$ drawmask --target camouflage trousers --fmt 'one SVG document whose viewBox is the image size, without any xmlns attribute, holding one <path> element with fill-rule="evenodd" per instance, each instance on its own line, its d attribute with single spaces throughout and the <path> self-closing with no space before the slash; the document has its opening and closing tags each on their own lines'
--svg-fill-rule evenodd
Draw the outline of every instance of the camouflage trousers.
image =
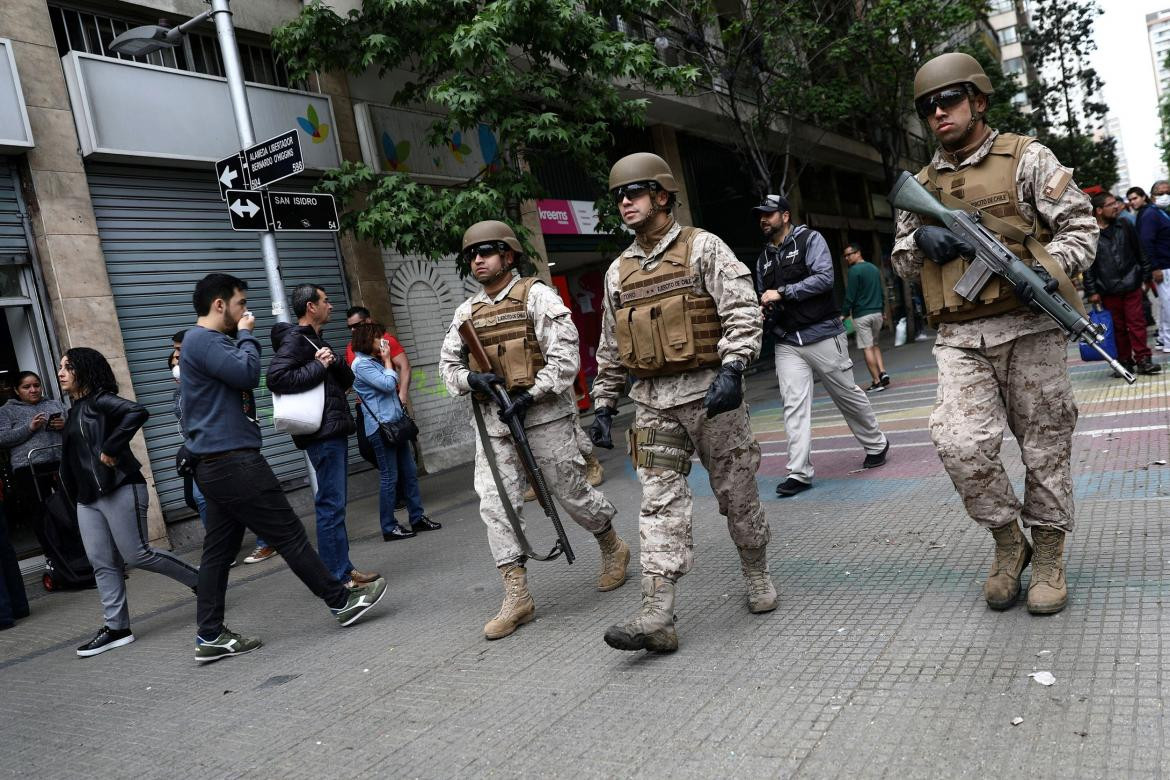
<svg viewBox="0 0 1170 780">
<path fill-rule="evenodd" d="M 1025 527 L 1046 526 L 1071 532 L 1074 526 L 1071 469 L 1072 435 L 1078 415 L 1066 366 L 1066 340 L 1058 329 L 1026 335 L 995 347 L 974 349 L 935 345 L 939 381 L 936 405 L 929 419 L 930 434 L 943 464 L 970 515 L 981 527 L 998 528 L 1020 519 Z M 1026 472 L 1023 503 L 1018 500 L 1000 456 L 1005 427 L 1017 438 Z"/>
<path fill-rule="evenodd" d="M 770 530 L 759 499 L 756 477 L 761 458 L 761 450 L 751 431 L 746 402 L 737 409 L 708 419 L 701 399 L 679 406 L 661 410 L 637 405 L 634 427 L 656 429 L 675 434 L 685 433 L 693 444 L 702 464 L 709 474 L 711 487 L 717 499 L 720 513 L 726 517 L 729 532 L 737 547 L 760 548 L 769 542 Z M 644 466 L 636 469 L 643 491 L 640 512 L 640 558 L 644 574 L 662 576 L 675 580 L 688 572 L 693 562 L 692 518 L 693 496 L 687 477 L 672 469 Z M 679 455 L 682 451 L 659 445 L 641 445 L 642 449 L 669 456 Z"/>
<path fill-rule="evenodd" d="M 574 429 L 579 429 L 575 417 L 565 417 L 526 429 L 529 443 L 549 489 L 566 513 L 579 525 L 592 533 L 603 531 L 616 514 L 616 507 L 585 480 L 586 467 Z M 477 434 L 474 487 L 480 498 L 480 515 L 487 527 L 488 539 L 497 567 L 521 560 L 523 553 L 508 518 L 484 453 L 483 444 Z M 521 527 L 527 531 L 523 521 L 524 495 L 528 485 L 519 456 L 510 437 L 489 437 L 508 500 L 521 518 Z M 536 537 L 545 543 L 529 538 L 533 549 L 542 553 L 551 548 L 555 532 L 546 520 Z"/>
</svg>

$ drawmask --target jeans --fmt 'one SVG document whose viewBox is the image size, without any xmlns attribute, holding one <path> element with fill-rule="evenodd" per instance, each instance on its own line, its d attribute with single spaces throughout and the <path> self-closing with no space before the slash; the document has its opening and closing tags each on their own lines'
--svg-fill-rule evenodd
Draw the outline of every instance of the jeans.
<svg viewBox="0 0 1170 780">
<path fill-rule="evenodd" d="M 8 536 L 8 529 L 3 510 L 0 507 L 0 626 L 10 626 L 15 620 L 29 615 L 29 607 L 17 558 Z"/>
<path fill-rule="evenodd" d="M 197 610 L 199 636 L 209 641 L 222 633 L 229 565 L 239 549 L 246 528 L 263 537 L 280 553 L 291 570 L 312 592 L 332 608 L 342 608 L 349 598 L 342 584 L 332 576 L 310 544 L 300 520 L 292 509 L 278 480 L 258 450 L 239 450 L 224 454 L 204 457 L 196 468 L 196 480 L 207 501 L 207 526 L 199 575 Z"/>
<path fill-rule="evenodd" d="M 380 484 L 379 507 L 380 523 L 383 533 L 391 533 L 398 524 L 394 515 L 398 484 L 402 486 L 411 524 L 421 519 L 424 515 L 419 488 L 416 468 L 409 442 L 395 447 L 388 447 L 380 434 L 376 433 L 368 439 L 374 450 L 380 471 Z M 411 530 L 407 526 L 403 530 Z"/>
<path fill-rule="evenodd" d="M 318 488 L 315 497 L 318 550 L 320 557 L 335 578 L 343 582 L 348 580 L 350 572 L 356 568 L 349 559 L 349 544 L 345 522 L 347 497 L 347 437 L 341 436 L 312 442 L 305 449 L 316 472 Z"/>
</svg>

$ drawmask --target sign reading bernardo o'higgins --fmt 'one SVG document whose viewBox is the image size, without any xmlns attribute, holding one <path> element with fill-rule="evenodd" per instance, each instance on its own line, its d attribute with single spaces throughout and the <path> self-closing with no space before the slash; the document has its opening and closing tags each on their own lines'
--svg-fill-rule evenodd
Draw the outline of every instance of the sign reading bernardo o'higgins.
<svg viewBox="0 0 1170 780">
<path fill-rule="evenodd" d="M 83 155 L 97 159 L 216 161 L 240 148 L 226 79 L 76 52 L 70 52 L 62 59 Z M 249 83 L 246 91 L 257 139 L 269 138 L 297 127 L 305 169 L 321 170 L 339 167 L 340 159 L 330 98 L 324 95 Z"/>
</svg>

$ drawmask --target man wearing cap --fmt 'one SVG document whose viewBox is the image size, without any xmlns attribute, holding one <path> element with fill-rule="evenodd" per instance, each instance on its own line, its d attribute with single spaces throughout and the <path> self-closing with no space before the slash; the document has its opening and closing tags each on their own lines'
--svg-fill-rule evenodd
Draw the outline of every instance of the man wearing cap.
<svg viewBox="0 0 1170 780">
<path fill-rule="evenodd" d="M 1066 339 L 1053 320 L 1027 306 L 1027 290 L 1017 290 L 993 276 L 973 303 L 952 292 L 975 250 L 948 229 L 900 211 L 892 263 L 902 277 L 921 280 L 929 323 L 938 328 L 934 353 L 938 367 L 938 392 L 928 426 L 937 451 L 970 516 L 995 537 L 995 557 L 985 584 L 984 595 L 990 608 L 1004 610 L 1016 604 L 1023 570 L 1031 561 L 1032 573 L 1027 595 L 1028 610 L 1039 615 L 1059 612 L 1068 603 L 1062 549 L 1074 523 L 1070 455 L 1077 410 L 1066 368 Z M 1000 132 L 988 127 L 985 120 L 993 87 L 978 62 L 967 54 L 947 53 L 926 62 L 915 75 L 915 107 L 941 146 L 917 177 L 946 206 L 979 212 L 982 223 L 1018 256 L 1051 277 L 1050 285 L 1072 304 L 1080 299 L 1068 278 L 1088 268 L 1095 256 L 1098 228 L 1088 200 L 1050 150 L 1030 137 Z M 1006 427 L 1016 437 L 1025 469 L 1025 495 L 1020 503 L 999 454 Z M 1020 522 L 1031 531 L 1031 546 L 1021 531 Z"/>
<path fill-rule="evenodd" d="M 612 418 L 629 373 L 636 377 L 629 395 L 635 403 L 635 422 L 629 433 L 629 448 L 643 491 L 640 514 L 642 608 L 632 618 L 607 630 L 604 640 L 615 649 L 671 652 L 678 647 L 674 616 L 676 582 L 692 567 L 692 493 L 687 478 L 697 452 L 739 553 L 751 612 L 773 611 L 779 600 L 768 570 L 766 547 L 770 535 L 754 479 L 762 456 L 750 428 L 747 405 L 743 401 L 742 370 L 760 353 L 761 317 L 748 270 L 718 236 L 676 223 L 672 213 L 678 186 L 667 163 L 655 154 L 639 153 L 623 157 L 611 169 L 608 185 L 624 224 L 635 232 L 635 242 L 610 265 L 604 280 L 602 333 L 597 353 L 598 371 L 592 390 L 597 412 L 589 433 L 596 445 L 612 449 Z"/>
<path fill-rule="evenodd" d="M 506 421 L 516 417 L 524 425 L 531 450 L 547 481 L 547 486 L 572 519 L 595 536 L 601 551 L 601 570 L 597 583 L 598 590 L 609 591 L 624 585 L 631 550 L 611 526 L 617 508 L 586 481 L 586 466 L 573 431 L 577 427 L 573 383 L 579 369 L 578 334 L 568 311 L 557 292 L 534 277 L 521 277 L 515 270 L 521 259 L 521 246 L 512 229 L 503 222 L 491 220 L 476 223 L 464 233 L 462 247 L 473 276 L 484 288 L 458 307 L 441 349 L 440 371 L 450 395 L 476 393 L 471 402 L 478 405 L 489 441 L 477 435 L 474 482 L 495 563 L 502 575 L 505 593 L 500 611 L 483 628 L 488 640 L 503 638 L 534 618 L 535 605 L 527 585 L 524 551 L 508 516 L 511 510 L 520 526 L 526 479 Z M 457 329 L 469 319 L 491 362 L 490 366 L 471 365 Z M 495 411 L 489 398 L 493 384 L 504 386 L 512 400 L 506 409 Z M 497 488 L 497 475 L 506 495 Z M 495 461 L 495 476 L 488 457 Z"/>
<path fill-rule="evenodd" d="M 767 243 L 756 264 L 756 289 L 765 312 L 765 323 L 775 338 L 775 366 L 784 413 L 788 450 L 788 477 L 775 488 L 779 497 L 790 497 L 811 488 L 814 471 L 811 459 L 813 379 L 818 377 L 866 453 L 861 467 L 875 468 L 885 464 L 890 441 L 880 429 L 868 397 L 855 381 L 848 341 L 834 293 L 834 273 L 832 257 L 822 235 L 804 225 L 794 225 L 790 204 L 783 195 L 768 195 L 754 210 Z"/>
</svg>

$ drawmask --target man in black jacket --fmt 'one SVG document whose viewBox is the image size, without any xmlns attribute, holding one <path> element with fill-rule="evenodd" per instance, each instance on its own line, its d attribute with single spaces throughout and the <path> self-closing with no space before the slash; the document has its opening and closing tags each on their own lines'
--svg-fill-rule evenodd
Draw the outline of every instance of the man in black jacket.
<svg viewBox="0 0 1170 780">
<path fill-rule="evenodd" d="M 306 451 L 317 475 L 316 507 L 318 552 L 333 576 L 350 587 L 364 585 L 377 579 L 379 574 L 359 572 L 350 560 L 346 525 L 348 437 L 356 429 L 345 395 L 353 383 L 352 370 L 334 352 L 324 340 L 320 331 L 330 318 L 332 305 L 325 290 L 314 284 L 302 284 L 294 288 L 291 295 L 292 309 L 298 318 L 297 324 L 277 323 L 270 331 L 274 354 L 267 373 L 267 387 L 271 392 L 284 394 L 305 392 L 324 382 L 324 404 L 320 428 L 315 433 L 292 436 L 295 446 Z"/>
<path fill-rule="evenodd" d="M 1147 345 L 1146 321 L 1142 305 L 1145 292 L 1142 284 L 1151 284 L 1152 269 L 1136 229 L 1125 220 L 1117 219 L 1122 205 L 1113 194 L 1105 192 L 1093 196 L 1091 201 L 1100 230 L 1095 261 L 1083 274 L 1085 292 L 1090 302 L 1103 305 L 1112 315 L 1118 362 L 1145 375 L 1158 373 L 1162 367 L 1153 362 L 1151 350 Z M 1121 374 L 1114 372 L 1114 377 L 1120 378 Z"/>
</svg>

